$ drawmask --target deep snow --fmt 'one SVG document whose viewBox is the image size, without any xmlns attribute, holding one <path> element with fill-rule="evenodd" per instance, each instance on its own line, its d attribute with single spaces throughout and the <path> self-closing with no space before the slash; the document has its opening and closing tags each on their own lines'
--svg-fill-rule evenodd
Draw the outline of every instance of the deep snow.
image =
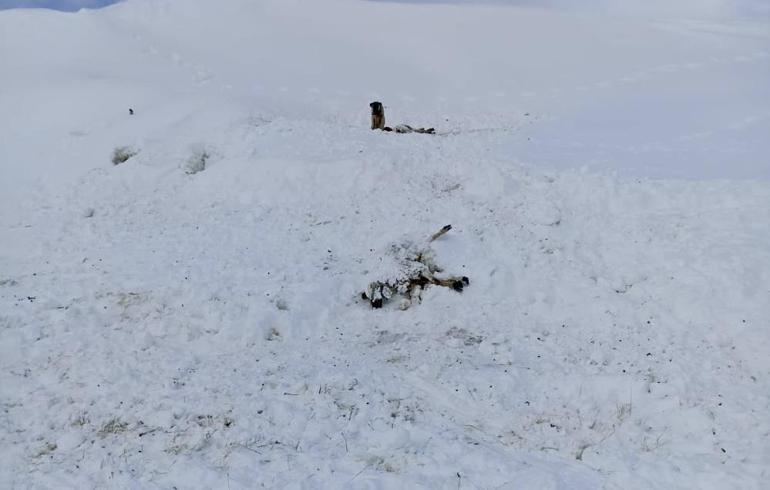
<svg viewBox="0 0 770 490">
<path fill-rule="evenodd" d="M 770 166 L 768 162 L 770 35 L 765 20 L 654 18 L 483 5 L 417 5 L 339 0 L 185 2 L 133 0 L 102 10 L 74 14 L 15 10 L 0 12 L 0 350 L 0 487 L 39 488 L 761 488 L 770 471 Z M 470 276 L 471 284 L 462 294 L 431 287 L 418 306 L 372 311 L 358 296 L 370 281 L 391 273 L 387 255 L 392 246 L 424 239 L 449 222 L 455 229 L 431 245 L 447 272 Z M 368 102 L 384 100 L 389 122 L 436 126 L 440 135 L 392 135 L 368 130 Z M 109 160 L 115 147 L 132 146 L 138 155 L 115 167 Z M 205 170 L 191 175 L 189 159 L 208 154 Z"/>
</svg>

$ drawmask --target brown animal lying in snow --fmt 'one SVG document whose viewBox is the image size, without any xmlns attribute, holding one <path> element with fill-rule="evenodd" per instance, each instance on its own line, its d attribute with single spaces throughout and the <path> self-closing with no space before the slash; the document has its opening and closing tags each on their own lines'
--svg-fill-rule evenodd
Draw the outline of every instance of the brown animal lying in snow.
<svg viewBox="0 0 770 490">
<path fill-rule="evenodd" d="M 408 125 L 404 124 L 397 125 L 393 127 L 389 127 L 385 125 L 384 105 L 379 101 L 370 102 L 371 114 L 371 130 L 378 129 L 388 132 L 405 133 L 412 133 L 435 134 L 434 128 L 414 128 Z"/>
</svg>

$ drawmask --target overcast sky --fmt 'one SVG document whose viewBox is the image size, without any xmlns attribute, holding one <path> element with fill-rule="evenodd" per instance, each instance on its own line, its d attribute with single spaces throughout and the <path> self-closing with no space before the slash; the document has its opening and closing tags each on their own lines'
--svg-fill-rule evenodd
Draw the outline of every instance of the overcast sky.
<svg viewBox="0 0 770 490">
<path fill-rule="evenodd" d="M 619 14 L 637 15 L 642 14 L 683 16 L 696 18 L 701 17 L 733 17 L 766 18 L 770 17 L 770 0 L 372 0 L 376 1 L 392 1 L 406 3 L 485 3 L 543 7 L 576 10 L 596 10 Z M 50 8 L 69 11 L 75 11 L 81 8 L 96 8 L 115 3 L 121 0 L 0 0 L 0 9 L 17 8 Z"/>
<path fill-rule="evenodd" d="M 19 8 L 50 8 L 69 11 L 75 11 L 81 8 L 96 8 L 118 2 L 118 0 L 0 0 L 0 9 Z"/>
<path fill-rule="evenodd" d="M 533 7 L 553 8 L 562 10 L 583 11 L 596 11 L 622 15 L 672 16 L 677 17 L 704 18 L 727 18 L 736 17 L 759 18 L 765 19 L 770 17 L 770 0 L 369 0 L 371 1 L 386 2 L 435 4 L 440 3 L 468 4 L 479 3 Z"/>
</svg>

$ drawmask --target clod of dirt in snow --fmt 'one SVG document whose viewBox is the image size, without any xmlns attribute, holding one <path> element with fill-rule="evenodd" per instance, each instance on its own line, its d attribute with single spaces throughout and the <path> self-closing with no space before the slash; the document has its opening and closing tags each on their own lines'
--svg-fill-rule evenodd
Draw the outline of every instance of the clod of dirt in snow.
<svg viewBox="0 0 770 490">
<path fill-rule="evenodd" d="M 114 165 L 118 165 L 125 162 L 134 156 L 138 154 L 138 150 L 133 149 L 129 146 L 122 146 L 120 147 L 116 147 L 113 151 L 112 159 L 111 160 Z"/>
<path fill-rule="evenodd" d="M 130 292 L 120 292 L 118 293 L 114 293 L 114 295 L 117 299 L 116 304 L 124 309 L 124 313 L 129 307 L 137 305 L 147 300 L 146 295 L 140 293 Z"/>
<path fill-rule="evenodd" d="M 35 453 L 34 457 L 37 458 L 51 453 L 57 449 L 57 444 L 52 442 L 48 442 L 36 453 Z"/>
<path fill-rule="evenodd" d="M 282 299 L 277 299 L 275 304 L 276 304 L 277 309 L 281 311 L 287 311 L 289 310 L 289 306 L 286 300 Z"/>
<path fill-rule="evenodd" d="M 195 146 L 192 150 L 192 155 L 186 160 L 184 168 L 186 173 L 192 175 L 205 170 L 207 161 L 209 160 L 210 156 L 209 152 L 202 146 Z"/>
<path fill-rule="evenodd" d="M 112 434 L 118 434 L 126 431 L 128 427 L 128 423 L 121 420 L 117 418 L 113 418 L 103 425 L 99 430 L 97 434 L 102 437 L 106 437 Z"/>
<path fill-rule="evenodd" d="M 371 456 L 367 461 L 367 468 L 371 467 L 372 468 L 377 471 L 383 472 L 394 473 L 398 470 L 390 463 L 382 457 L 378 456 Z"/>
<path fill-rule="evenodd" d="M 457 190 L 461 188 L 461 184 L 459 183 L 454 183 L 456 184 L 449 185 L 441 189 L 442 194 L 443 193 L 447 193 L 447 194 Z"/>
</svg>

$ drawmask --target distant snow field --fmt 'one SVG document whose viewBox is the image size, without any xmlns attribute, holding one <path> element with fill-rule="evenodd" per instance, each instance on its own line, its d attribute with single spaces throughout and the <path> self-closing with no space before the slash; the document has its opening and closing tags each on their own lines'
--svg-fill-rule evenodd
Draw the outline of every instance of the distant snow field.
<svg viewBox="0 0 770 490">
<path fill-rule="evenodd" d="M 580 9 L 562 2 L 432 2 L 233 0 L 219 1 L 128 0 L 104 9 L 73 13 L 15 9 L 0 13 L 0 488 L 258 488 L 761 489 L 770 478 L 770 25 L 762 2 L 593 2 Z M 444 273 L 471 279 L 463 292 L 432 286 L 406 311 L 395 300 L 374 311 L 360 296 L 370 282 L 396 277 L 404 260 L 398 250 L 416 250 L 446 223 L 453 229 L 429 245 Z M 371 132 L 368 103 L 383 101 L 388 124 L 436 127 L 436 135 Z"/>
</svg>

